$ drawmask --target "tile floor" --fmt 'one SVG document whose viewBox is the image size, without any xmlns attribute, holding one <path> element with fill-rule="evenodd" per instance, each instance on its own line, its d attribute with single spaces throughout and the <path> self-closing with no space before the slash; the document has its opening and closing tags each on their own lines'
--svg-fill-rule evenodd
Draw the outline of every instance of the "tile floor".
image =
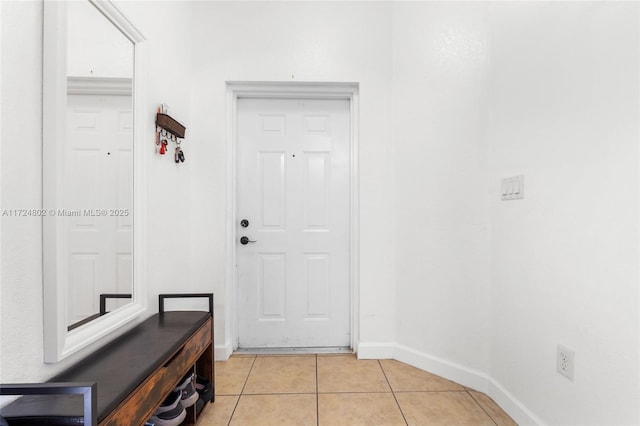
<svg viewBox="0 0 640 426">
<path fill-rule="evenodd" d="M 394 360 L 357 360 L 354 355 L 320 355 L 233 355 L 227 362 L 216 362 L 216 402 L 207 408 L 198 422 L 198 426 L 231 425 L 247 426 L 324 425 L 330 426 L 353 425 L 379 426 L 386 425 L 515 425 L 514 421 L 487 396 L 440 377 Z"/>
</svg>

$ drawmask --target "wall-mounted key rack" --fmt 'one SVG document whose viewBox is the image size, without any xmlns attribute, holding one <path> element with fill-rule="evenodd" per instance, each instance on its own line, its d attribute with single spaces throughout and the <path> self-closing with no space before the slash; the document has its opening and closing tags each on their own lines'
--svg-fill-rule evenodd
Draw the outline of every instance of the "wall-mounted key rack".
<svg viewBox="0 0 640 426">
<path fill-rule="evenodd" d="M 185 135 L 186 128 L 180 123 L 168 114 L 168 107 L 166 104 L 162 104 L 158 109 L 156 117 L 156 132 L 155 141 L 157 148 L 157 153 L 164 156 L 168 151 L 168 147 L 169 141 L 173 141 L 176 144 L 174 156 L 175 163 L 183 163 L 185 160 L 185 156 L 180 144 Z"/>
<path fill-rule="evenodd" d="M 186 129 L 183 125 L 173 118 L 167 114 L 162 113 L 158 113 L 156 119 L 156 126 L 161 128 L 165 130 L 171 134 L 179 138 L 184 138 Z"/>
</svg>

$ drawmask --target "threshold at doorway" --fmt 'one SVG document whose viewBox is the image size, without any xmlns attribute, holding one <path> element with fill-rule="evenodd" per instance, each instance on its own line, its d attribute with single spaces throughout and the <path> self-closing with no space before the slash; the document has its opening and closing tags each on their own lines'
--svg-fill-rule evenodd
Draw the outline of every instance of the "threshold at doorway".
<svg viewBox="0 0 640 426">
<path fill-rule="evenodd" d="M 233 354 L 260 355 L 280 355 L 303 354 L 349 354 L 354 353 L 350 347 L 292 347 L 294 348 L 285 347 L 283 348 L 238 348 Z"/>
</svg>

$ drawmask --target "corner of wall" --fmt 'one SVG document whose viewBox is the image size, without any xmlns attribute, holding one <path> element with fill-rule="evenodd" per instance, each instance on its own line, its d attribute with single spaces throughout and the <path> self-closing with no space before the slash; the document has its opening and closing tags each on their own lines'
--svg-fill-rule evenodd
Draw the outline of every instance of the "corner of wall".
<svg viewBox="0 0 640 426">
<path fill-rule="evenodd" d="M 394 343 L 382 342 L 359 342 L 357 346 L 357 359 L 393 359 L 396 345 Z"/>
<path fill-rule="evenodd" d="M 230 342 L 226 341 L 224 344 L 218 345 L 214 345 L 214 361 L 227 361 L 233 352 L 233 348 Z"/>
</svg>

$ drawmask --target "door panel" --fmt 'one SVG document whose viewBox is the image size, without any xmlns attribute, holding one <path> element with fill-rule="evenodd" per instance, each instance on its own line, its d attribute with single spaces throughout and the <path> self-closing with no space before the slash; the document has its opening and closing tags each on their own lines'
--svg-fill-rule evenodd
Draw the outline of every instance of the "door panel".
<svg viewBox="0 0 640 426">
<path fill-rule="evenodd" d="M 305 193 L 305 227 L 308 231 L 312 229 L 317 230 L 322 229 L 326 230 L 327 222 L 330 181 L 330 153 L 305 153 L 305 169 L 304 173 L 305 183 L 304 193 Z"/>
<path fill-rule="evenodd" d="M 286 302 L 286 259 L 285 254 L 262 254 L 258 256 L 259 262 L 258 288 L 260 296 L 260 319 L 276 319 L 285 320 Z"/>
<path fill-rule="evenodd" d="M 285 210 L 286 203 L 285 196 L 286 192 L 285 183 L 285 165 L 283 152 L 258 152 L 260 188 L 260 215 L 263 228 L 276 229 L 284 230 Z"/>
<path fill-rule="evenodd" d="M 237 123 L 237 218 L 249 220 L 249 226 L 244 228 L 237 224 L 238 239 L 236 243 L 239 304 L 239 347 L 313 347 L 350 345 L 350 160 L 350 106 L 347 100 L 269 99 L 242 99 L 238 100 Z M 243 246 L 239 241 L 242 235 L 253 241 Z"/>
<path fill-rule="evenodd" d="M 326 319 L 329 317 L 330 281 L 329 254 L 305 254 L 307 298 L 307 311 L 306 318 L 322 318 Z"/>
</svg>

